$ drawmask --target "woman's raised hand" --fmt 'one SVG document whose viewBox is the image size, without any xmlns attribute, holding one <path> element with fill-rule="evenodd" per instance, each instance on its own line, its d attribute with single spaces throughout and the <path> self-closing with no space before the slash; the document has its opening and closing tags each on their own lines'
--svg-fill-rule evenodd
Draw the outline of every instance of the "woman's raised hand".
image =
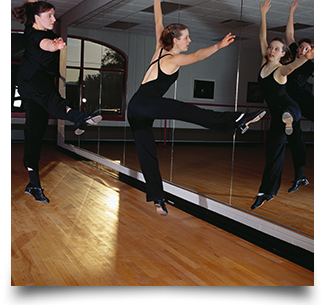
<svg viewBox="0 0 325 305">
<path fill-rule="evenodd" d="M 290 10 L 291 13 L 295 13 L 294 12 L 297 8 L 299 4 L 298 0 L 294 1 L 291 3 Z"/>
<path fill-rule="evenodd" d="M 260 10 L 262 14 L 266 14 L 271 6 L 271 0 L 265 0 L 263 4 L 263 2 L 260 3 Z"/>
</svg>

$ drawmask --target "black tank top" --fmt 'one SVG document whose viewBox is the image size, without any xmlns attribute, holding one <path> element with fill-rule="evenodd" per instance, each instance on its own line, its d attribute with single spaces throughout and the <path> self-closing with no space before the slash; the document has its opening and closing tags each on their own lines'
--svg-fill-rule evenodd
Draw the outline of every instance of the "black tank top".
<svg viewBox="0 0 325 305">
<path fill-rule="evenodd" d="M 174 82 L 177 80 L 179 74 L 179 70 L 170 75 L 166 74 L 161 70 L 160 65 L 160 59 L 166 56 L 171 55 L 172 57 L 172 54 L 166 54 L 162 56 L 161 56 L 163 49 L 161 49 L 158 59 L 152 62 L 149 66 L 147 70 L 155 63 L 158 62 L 158 75 L 156 79 L 148 82 L 140 86 L 141 91 L 145 90 L 147 92 L 156 96 L 163 96 Z"/>
<path fill-rule="evenodd" d="M 266 63 L 261 67 L 258 77 L 258 82 L 263 96 L 269 108 L 272 117 L 279 114 L 283 109 L 286 109 L 289 104 L 295 103 L 290 97 L 286 91 L 286 84 L 279 84 L 274 78 L 274 74 L 277 69 L 276 69 L 266 77 L 264 78 L 261 77 L 261 72 Z"/>
</svg>

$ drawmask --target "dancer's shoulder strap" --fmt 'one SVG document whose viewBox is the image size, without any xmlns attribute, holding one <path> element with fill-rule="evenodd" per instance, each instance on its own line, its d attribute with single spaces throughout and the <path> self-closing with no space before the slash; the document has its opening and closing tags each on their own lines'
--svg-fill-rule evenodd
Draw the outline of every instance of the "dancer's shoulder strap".
<svg viewBox="0 0 325 305">
<path fill-rule="evenodd" d="M 158 59 L 155 60 L 149 65 L 148 70 L 150 67 L 151 66 L 155 63 L 158 62 L 159 65 L 159 60 L 164 57 L 168 55 L 174 55 L 169 53 L 168 53 L 162 56 L 161 56 L 163 49 L 164 48 L 162 48 L 159 54 L 159 55 Z"/>
</svg>

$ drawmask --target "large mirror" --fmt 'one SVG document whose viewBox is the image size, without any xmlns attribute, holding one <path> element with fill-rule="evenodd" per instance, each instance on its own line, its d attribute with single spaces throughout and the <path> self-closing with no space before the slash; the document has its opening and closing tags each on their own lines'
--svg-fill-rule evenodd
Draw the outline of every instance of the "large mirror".
<svg viewBox="0 0 325 305">
<path fill-rule="evenodd" d="M 73 133 L 73 125 L 65 124 L 65 141 L 136 170 L 140 170 L 132 135 L 126 116 L 127 103 L 138 88 L 151 59 L 155 47 L 153 5 L 152 0 L 126 0 L 122 1 L 110 1 L 75 20 L 68 26 L 66 84 L 67 96 L 75 101 L 80 109 L 100 112 L 105 119 L 96 127 L 90 127 L 85 134 L 78 138 Z M 290 146 L 286 148 L 281 188 L 273 201 L 267 202 L 261 208 L 251 211 L 251 207 L 258 192 L 264 169 L 267 131 L 272 118 L 268 115 L 243 135 L 238 132 L 234 135 L 208 130 L 192 124 L 170 120 L 155 120 L 154 129 L 162 178 L 172 183 L 279 224 L 308 236 L 313 236 L 314 172 L 313 155 L 313 122 L 303 117 L 301 123 L 307 154 L 307 160 L 304 173 L 310 183 L 306 186 L 301 186 L 297 192 L 288 194 L 294 175 Z M 219 41 L 230 31 L 238 37 L 234 43 L 204 61 L 182 68 L 176 84 L 170 88 L 166 96 L 217 111 L 252 111 L 268 107 L 260 95 L 257 79 L 262 59 L 259 44 L 260 0 L 229 0 L 225 1 L 176 0 L 163 2 L 164 26 L 177 21 L 188 26 L 192 41 L 188 53 Z M 300 0 L 294 16 L 296 42 L 303 38 L 314 39 L 314 0 Z M 273 0 L 271 8 L 267 15 L 268 41 L 277 36 L 285 38 L 285 30 L 292 0 L 278 1 Z M 313 78 L 310 82 L 313 87 Z"/>
<path fill-rule="evenodd" d="M 275 221 L 307 235 L 314 236 L 314 124 L 311 117 L 304 117 L 305 111 L 302 111 L 301 124 L 303 138 L 306 148 L 306 164 L 304 168 L 304 174 L 310 183 L 306 186 L 300 186 L 299 190 L 291 193 L 287 191 L 292 187 L 295 176 L 292 153 L 292 146 L 287 142 L 285 151 L 281 184 L 277 194 L 273 200 L 264 203 L 262 207 L 251 212 L 257 215 Z M 271 119 L 269 111 L 267 115 L 262 121 L 262 125 L 254 127 L 246 137 L 237 135 L 233 168 L 232 198 L 231 202 L 235 206 L 245 210 L 251 211 L 250 207 L 254 202 L 254 197 L 258 194 L 262 179 L 266 158 L 265 153 Z M 260 67 L 261 59 L 258 35 L 260 23 L 259 1 L 252 1 L 244 0 L 242 15 L 243 25 L 241 29 L 241 40 L 238 105 L 244 107 L 250 107 L 252 112 L 255 108 L 266 107 L 266 103 L 261 99 L 260 91 L 256 92 L 257 77 Z M 267 21 L 267 37 L 269 43 L 273 38 L 280 37 L 286 39 L 286 26 L 288 21 L 290 6 L 293 1 L 271 1 L 271 7 L 266 15 Z M 300 1 L 294 13 L 294 38 L 297 44 L 301 40 L 307 38 L 314 41 L 314 1 Z M 308 79 L 311 89 L 313 86 L 313 76 Z M 313 110 L 313 101 L 308 107 Z"/>
</svg>

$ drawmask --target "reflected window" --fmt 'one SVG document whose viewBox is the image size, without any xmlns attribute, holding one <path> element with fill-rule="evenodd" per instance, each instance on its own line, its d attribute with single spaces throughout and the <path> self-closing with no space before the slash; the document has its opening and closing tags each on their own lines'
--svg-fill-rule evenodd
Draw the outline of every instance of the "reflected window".
<svg viewBox="0 0 325 305">
<path fill-rule="evenodd" d="M 126 62 L 126 56 L 120 51 L 101 42 L 93 41 L 78 37 L 68 37 L 67 44 L 67 56 L 66 91 L 67 98 L 74 103 L 75 107 L 87 112 L 96 112 L 102 115 L 104 119 L 113 120 L 124 120 L 125 112 Z"/>
<path fill-rule="evenodd" d="M 70 38 L 68 38 L 68 44 L 67 61 L 66 65 L 69 66 L 80 67 L 81 65 L 81 46 L 82 40 L 78 39 Z"/>
</svg>

